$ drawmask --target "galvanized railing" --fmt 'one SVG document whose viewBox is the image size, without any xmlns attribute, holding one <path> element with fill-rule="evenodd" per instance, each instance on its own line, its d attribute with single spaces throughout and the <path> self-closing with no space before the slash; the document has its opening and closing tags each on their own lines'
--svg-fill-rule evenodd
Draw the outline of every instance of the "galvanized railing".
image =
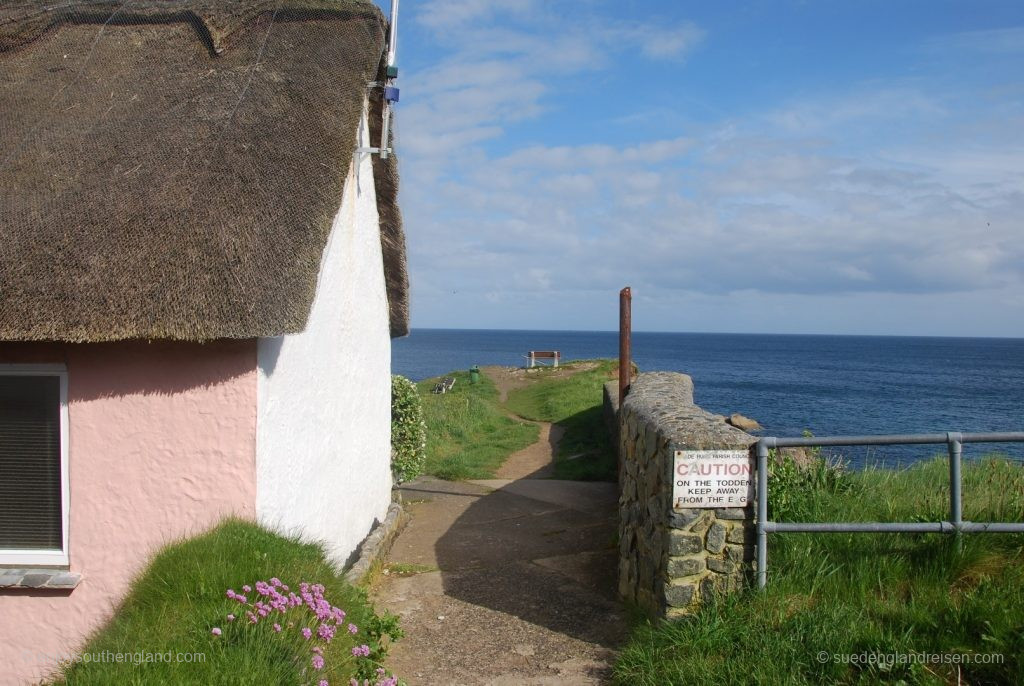
<svg viewBox="0 0 1024 686">
<path fill-rule="evenodd" d="M 1024 533 L 1024 523 L 991 523 L 965 522 L 962 518 L 962 483 L 961 476 L 962 444 L 967 443 L 1001 443 L 1024 442 L 1024 432 L 1002 433 L 965 433 L 950 432 L 942 434 L 855 436 L 793 438 L 761 438 L 756 445 L 757 469 L 757 580 L 758 588 L 765 588 L 767 581 L 767 533 L 815 533 L 884 532 L 957 534 L 964 533 Z M 795 447 L 906 445 L 912 444 L 947 444 L 949 458 L 950 492 L 950 517 L 948 521 L 932 522 L 879 522 L 784 523 L 768 521 L 768 463 L 769 451 L 776 448 Z"/>
</svg>

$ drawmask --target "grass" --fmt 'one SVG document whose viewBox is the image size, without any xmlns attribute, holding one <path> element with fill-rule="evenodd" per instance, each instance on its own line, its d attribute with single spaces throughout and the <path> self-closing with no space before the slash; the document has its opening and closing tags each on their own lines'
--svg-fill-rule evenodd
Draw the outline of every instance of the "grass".
<svg viewBox="0 0 1024 686">
<path fill-rule="evenodd" d="M 387 562 L 378 558 L 371 566 L 367 573 L 360 582 L 360 586 L 364 588 L 371 594 L 378 592 L 386 579 L 390 577 L 397 577 L 401 578 L 439 571 L 436 566 L 411 563 L 401 563 Z"/>
<path fill-rule="evenodd" d="M 347 612 L 349 620 L 361 628 L 355 637 L 341 631 L 325 648 L 326 667 L 314 679 L 328 678 L 332 684 L 348 683 L 356 673 L 351 648 L 364 643 L 375 646 L 374 633 L 389 623 L 376 617 L 363 592 L 348 585 L 326 560 L 321 547 L 282 537 L 242 520 L 227 520 L 208 534 L 164 547 L 141 574 L 111 620 L 89 640 L 81 655 L 129 654 L 129 661 L 82 661 L 66 667 L 55 683 L 76 686 L 178 684 L 309 684 L 311 675 L 303 674 L 310 662 L 310 646 L 293 627 L 275 635 L 267 622 L 246 626 L 239 604 L 224 597 L 228 587 L 241 592 L 243 585 L 278 577 L 297 592 L 300 581 L 325 585 L 324 598 Z M 200 654 L 190 662 L 144 662 L 145 656 Z M 296 608 L 284 616 L 290 618 L 305 617 L 305 608 Z M 229 611 L 241 616 L 240 620 L 225 622 Z M 213 627 L 222 628 L 222 637 L 211 636 Z"/>
<path fill-rule="evenodd" d="M 417 384 L 423 400 L 424 419 L 427 425 L 427 455 L 425 473 L 447 480 L 478 479 L 493 478 L 496 470 L 508 456 L 536 441 L 539 431 L 537 426 L 516 421 L 506 416 L 500 405 L 498 392 L 492 381 L 481 374 L 478 384 L 470 384 L 468 372 L 453 372 L 457 382 L 452 390 L 443 394 L 430 393 L 438 379 L 430 379 Z"/>
<path fill-rule="evenodd" d="M 614 481 L 616 477 L 616 458 L 603 417 L 603 384 L 615 377 L 617 362 L 613 360 L 572 361 L 556 369 L 546 368 L 538 372 L 529 386 L 510 392 L 506 404 L 509 410 L 527 419 L 556 423 L 564 429 L 554 469 L 557 479 Z M 592 364 L 593 368 L 573 373 L 574 368 Z"/>
<path fill-rule="evenodd" d="M 951 536 L 907 534 L 777 534 L 769 537 L 769 582 L 766 592 L 749 591 L 731 596 L 678 623 L 639 624 L 615 665 L 615 683 L 635 685 L 658 684 L 1024 684 L 1024 535 L 964 534 L 960 551 Z M 946 460 L 935 459 L 906 470 L 871 470 L 845 473 L 837 479 L 811 475 L 802 484 L 794 480 L 782 498 L 773 497 L 774 516 L 783 521 L 934 521 L 948 518 L 948 476 Z M 991 458 L 964 466 L 964 517 L 976 521 L 1024 521 L 1024 468 L 1004 460 Z M 877 653 L 888 655 L 922 653 L 939 656 L 940 663 L 858 664 L 834 660 L 832 656 Z M 953 656 L 1001 654 L 1002 664 L 952 664 Z"/>
<path fill-rule="evenodd" d="M 439 570 L 436 566 L 430 565 L 425 565 L 414 563 L 389 563 L 385 569 L 385 573 L 392 576 L 403 577 L 414 576 L 420 574 L 434 572 Z"/>
</svg>

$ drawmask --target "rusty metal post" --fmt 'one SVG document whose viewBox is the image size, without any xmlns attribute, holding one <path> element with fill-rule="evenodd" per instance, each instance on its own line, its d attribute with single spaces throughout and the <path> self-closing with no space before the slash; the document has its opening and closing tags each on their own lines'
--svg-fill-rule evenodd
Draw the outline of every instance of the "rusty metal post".
<svg viewBox="0 0 1024 686">
<path fill-rule="evenodd" d="M 619 406 L 621 407 L 630 384 L 632 367 L 631 360 L 631 287 L 625 287 L 620 291 L 619 324 Z"/>
</svg>

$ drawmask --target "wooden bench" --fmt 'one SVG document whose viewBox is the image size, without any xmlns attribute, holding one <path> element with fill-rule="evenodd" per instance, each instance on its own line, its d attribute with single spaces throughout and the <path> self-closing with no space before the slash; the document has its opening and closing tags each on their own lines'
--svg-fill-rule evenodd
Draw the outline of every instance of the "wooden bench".
<svg viewBox="0 0 1024 686">
<path fill-rule="evenodd" d="M 560 351 L 530 351 L 527 356 L 530 368 L 537 366 L 539 360 L 552 360 L 553 367 L 558 367 L 560 358 Z"/>
<path fill-rule="evenodd" d="M 452 390 L 456 380 L 454 377 L 446 377 L 437 383 L 434 387 L 432 391 L 435 394 L 442 394 Z"/>
</svg>

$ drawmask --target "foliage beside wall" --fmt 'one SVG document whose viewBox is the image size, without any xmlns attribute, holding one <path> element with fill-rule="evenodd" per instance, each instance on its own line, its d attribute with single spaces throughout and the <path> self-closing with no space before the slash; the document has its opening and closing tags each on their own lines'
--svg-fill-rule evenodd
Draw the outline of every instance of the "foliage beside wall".
<svg viewBox="0 0 1024 686">
<path fill-rule="evenodd" d="M 392 473 L 397 484 L 411 480 L 421 474 L 425 466 L 427 432 L 420 395 L 414 383 L 401 375 L 392 375 L 391 435 L 392 453 Z"/>
</svg>

